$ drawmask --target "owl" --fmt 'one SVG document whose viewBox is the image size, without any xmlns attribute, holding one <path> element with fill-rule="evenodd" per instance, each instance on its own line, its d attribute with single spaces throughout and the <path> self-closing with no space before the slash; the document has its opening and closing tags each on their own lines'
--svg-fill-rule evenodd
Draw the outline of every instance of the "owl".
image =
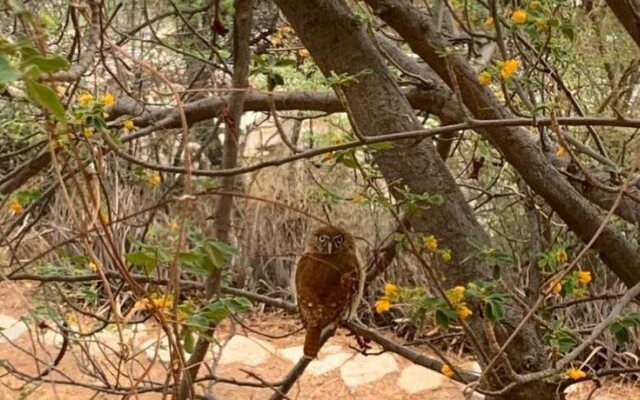
<svg viewBox="0 0 640 400">
<path fill-rule="evenodd" d="M 340 321 L 347 319 L 354 310 L 361 295 L 364 276 L 359 264 L 356 253 L 356 246 L 353 237 L 342 229 L 332 226 L 321 226 L 312 230 L 306 240 L 305 252 L 298 262 L 293 277 L 293 285 L 301 319 L 306 330 L 305 340 L 303 349 L 305 356 L 315 358 L 320 348 L 320 338 L 324 328 L 331 328 Z"/>
</svg>

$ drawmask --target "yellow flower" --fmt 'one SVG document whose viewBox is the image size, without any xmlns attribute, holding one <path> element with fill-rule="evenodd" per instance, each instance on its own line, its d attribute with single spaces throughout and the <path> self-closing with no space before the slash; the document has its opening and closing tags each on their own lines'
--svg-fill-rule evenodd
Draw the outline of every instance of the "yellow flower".
<svg viewBox="0 0 640 400">
<path fill-rule="evenodd" d="M 434 235 L 430 235 L 423 238 L 423 243 L 425 248 L 431 251 L 437 250 L 438 246 L 438 242 Z"/>
<path fill-rule="evenodd" d="M 359 204 L 364 202 L 368 199 L 361 193 L 357 193 L 353 195 L 351 201 L 354 203 Z"/>
<path fill-rule="evenodd" d="M 441 373 L 447 377 L 450 378 L 454 376 L 454 372 L 452 368 L 448 365 L 446 364 L 445 363 L 441 369 Z"/>
<path fill-rule="evenodd" d="M 73 313 L 70 313 L 66 314 L 66 321 L 71 325 L 77 325 L 78 322 L 77 315 Z"/>
<path fill-rule="evenodd" d="M 490 16 L 486 18 L 483 23 L 484 23 L 485 26 L 489 27 L 494 25 L 494 21 L 493 17 Z"/>
<path fill-rule="evenodd" d="M 13 215 L 19 214 L 19 213 L 23 211 L 23 206 L 19 200 L 17 199 L 12 199 L 9 203 L 8 205 Z"/>
<path fill-rule="evenodd" d="M 107 106 L 112 106 L 115 102 L 115 98 L 112 94 L 107 92 L 106 94 L 102 96 L 101 100 L 104 105 Z"/>
<path fill-rule="evenodd" d="M 545 19 L 543 18 L 538 18 L 535 20 L 535 24 L 537 28 L 541 30 L 546 29 L 547 25 L 547 23 Z"/>
<path fill-rule="evenodd" d="M 161 182 L 161 178 L 159 174 L 158 175 L 157 173 L 152 175 L 148 178 L 148 182 L 151 186 L 155 186 L 157 185 Z"/>
<path fill-rule="evenodd" d="M 169 227 L 171 231 L 175 231 L 178 227 L 178 224 L 174 221 L 170 223 Z"/>
<path fill-rule="evenodd" d="M 530 5 L 530 8 L 533 10 L 537 10 L 541 8 L 541 4 L 540 1 L 532 1 Z"/>
<path fill-rule="evenodd" d="M 526 20 L 528 15 L 526 11 L 521 9 L 517 9 L 519 10 L 514 11 L 511 17 L 511 18 L 515 23 L 520 24 L 524 23 Z"/>
<path fill-rule="evenodd" d="M 516 59 L 509 59 L 503 62 L 500 70 L 501 76 L 505 80 L 509 78 L 516 72 L 520 65 L 520 61 Z"/>
<path fill-rule="evenodd" d="M 578 271 L 577 273 L 577 277 L 580 283 L 584 285 L 586 285 L 592 281 L 592 279 L 591 272 L 587 271 Z"/>
<path fill-rule="evenodd" d="M 88 264 L 88 268 L 93 271 L 97 271 L 97 269 L 98 269 L 96 264 L 92 261 L 91 260 Z"/>
<path fill-rule="evenodd" d="M 484 71 L 479 74 L 478 79 L 479 83 L 483 86 L 487 86 L 491 84 L 492 80 L 492 78 L 491 73 L 487 71 Z"/>
<path fill-rule="evenodd" d="M 561 157 L 567 154 L 567 151 L 565 147 L 561 146 L 557 148 L 556 155 L 557 157 Z"/>
<path fill-rule="evenodd" d="M 452 258 L 452 253 L 450 249 L 448 248 L 444 249 L 443 249 L 441 253 L 442 260 L 445 262 L 450 262 Z"/>
<path fill-rule="evenodd" d="M 336 155 L 332 152 L 328 152 L 330 153 L 325 153 L 322 158 L 322 161 L 325 162 L 332 160 L 335 156 Z"/>
<path fill-rule="evenodd" d="M 153 294 L 151 299 L 154 306 L 161 309 L 169 309 L 173 307 L 174 300 L 174 296 L 170 294 L 168 295 L 164 295 L 158 296 L 154 292 L 154 296 Z"/>
<path fill-rule="evenodd" d="M 566 263 L 568 260 L 568 256 L 565 250 L 563 249 L 561 249 L 556 252 L 555 257 L 556 261 L 561 264 Z"/>
<path fill-rule="evenodd" d="M 344 136 L 339 134 L 334 134 L 336 135 L 332 135 L 330 141 L 333 145 L 338 145 L 344 143 L 346 141 Z"/>
<path fill-rule="evenodd" d="M 457 309 L 458 315 L 461 319 L 465 319 L 472 315 L 473 313 L 466 305 L 462 305 Z"/>
<path fill-rule="evenodd" d="M 554 286 L 552 290 L 554 294 L 560 294 L 562 290 L 563 286 L 560 282 L 555 285 Z"/>
<path fill-rule="evenodd" d="M 79 96 L 78 100 L 80 104 L 84 105 L 88 105 L 92 103 L 93 101 L 93 95 L 90 93 L 86 92 Z"/>
<path fill-rule="evenodd" d="M 176 315 L 176 320 L 180 322 L 181 322 L 185 321 L 188 317 L 189 315 L 184 311 L 180 309 L 178 309 Z"/>
<path fill-rule="evenodd" d="M 170 294 L 166 295 L 159 295 L 156 293 L 150 294 L 150 296 L 136 302 L 134 306 L 135 309 L 146 309 L 148 310 L 156 308 L 161 310 L 166 311 L 172 308 L 174 303 L 174 296 Z"/>
<path fill-rule="evenodd" d="M 128 130 L 133 130 L 135 125 L 134 126 L 134 122 L 130 119 L 123 121 L 123 127 Z"/>
<path fill-rule="evenodd" d="M 583 371 L 579 369 L 575 368 L 571 368 L 566 371 L 568 377 L 573 380 L 578 380 L 585 377 L 586 373 Z"/>
<path fill-rule="evenodd" d="M 377 300 L 375 304 L 375 308 L 377 313 L 381 314 L 390 310 L 391 304 L 389 300 L 384 298 L 381 299 Z"/>
<path fill-rule="evenodd" d="M 384 298 L 391 300 L 395 298 L 397 296 L 399 289 L 395 284 L 391 283 L 387 282 L 389 283 L 385 283 L 384 288 Z"/>
<path fill-rule="evenodd" d="M 461 303 L 464 298 L 466 290 L 464 286 L 457 286 L 455 287 L 450 289 L 446 291 L 446 295 L 449 300 L 453 305 L 457 305 Z"/>
<path fill-rule="evenodd" d="M 88 128 L 88 127 L 83 129 L 83 134 L 86 138 L 90 138 L 94 135 L 94 131 L 93 128 Z"/>
</svg>

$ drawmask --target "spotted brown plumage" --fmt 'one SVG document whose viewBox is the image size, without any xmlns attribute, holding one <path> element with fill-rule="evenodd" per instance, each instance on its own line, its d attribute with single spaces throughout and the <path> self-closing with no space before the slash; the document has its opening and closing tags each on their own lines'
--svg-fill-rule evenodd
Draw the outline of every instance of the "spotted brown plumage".
<svg viewBox="0 0 640 400">
<path fill-rule="evenodd" d="M 342 229 L 331 226 L 322 226 L 313 230 L 307 238 L 305 253 L 300 259 L 297 264 L 294 281 L 299 312 L 306 331 L 304 354 L 309 357 L 316 357 L 320 348 L 320 337 L 324 329 L 331 325 L 349 317 L 352 306 L 358 297 L 362 275 L 356 254 L 355 243 L 353 237 Z"/>
</svg>

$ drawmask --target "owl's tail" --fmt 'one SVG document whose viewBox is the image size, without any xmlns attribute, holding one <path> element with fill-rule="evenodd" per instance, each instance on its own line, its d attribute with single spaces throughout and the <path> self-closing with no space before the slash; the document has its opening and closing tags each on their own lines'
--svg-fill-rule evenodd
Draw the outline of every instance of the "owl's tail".
<svg viewBox="0 0 640 400">
<path fill-rule="evenodd" d="M 312 358 L 316 358 L 321 347 L 320 343 L 320 339 L 322 330 L 318 327 L 307 327 L 304 345 L 303 350 L 305 356 Z"/>
</svg>

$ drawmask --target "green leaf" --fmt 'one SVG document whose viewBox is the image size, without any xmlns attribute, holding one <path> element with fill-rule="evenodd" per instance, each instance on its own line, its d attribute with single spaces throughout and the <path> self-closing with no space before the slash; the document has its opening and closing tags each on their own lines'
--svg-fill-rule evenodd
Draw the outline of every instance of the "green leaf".
<svg viewBox="0 0 640 400">
<path fill-rule="evenodd" d="M 144 272 L 148 275 L 153 272 L 157 266 L 158 260 L 154 255 L 149 252 L 144 250 L 127 253 L 124 258 L 130 263 L 137 266 L 142 267 Z"/>
<path fill-rule="evenodd" d="M 394 147 L 394 143 L 390 141 L 384 141 L 386 142 L 374 143 L 369 145 L 366 147 L 372 150 L 379 151 L 391 149 Z"/>
<path fill-rule="evenodd" d="M 239 256 L 239 251 L 230 245 L 222 241 L 218 240 L 215 240 L 210 243 L 223 253 L 230 256 Z"/>
<path fill-rule="evenodd" d="M 224 253 L 220 251 L 217 247 L 210 245 L 206 245 L 204 249 L 207 255 L 207 260 L 208 264 L 213 268 L 210 269 L 217 268 L 222 268 L 225 264 L 225 258 Z"/>
<path fill-rule="evenodd" d="M 219 323 L 225 319 L 231 313 L 228 309 L 220 300 L 216 300 L 216 301 L 208 305 L 206 311 L 201 312 L 200 315 L 201 315 L 213 323 Z"/>
<path fill-rule="evenodd" d="M 200 314 L 195 314 L 188 317 L 187 321 L 187 325 L 191 327 L 191 329 L 193 329 L 199 331 L 205 331 L 209 329 L 209 320 L 204 316 Z"/>
<path fill-rule="evenodd" d="M 31 100 L 37 104 L 45 108 L 50 112 L 61 122 L 65 123 L 65 110 L 58 98 L 51 88 L 31 80 L 26 80 L 26 93 Z"/>
<path fill-rule="evenodd" d="M 495 321 L 499 320 L 503 318 L 505 314 L 505 310 L 503 304 L 499 302 L 493 301 L 491 301 L 487 303 L 487 312 L 488 316 L 491 321 Z"/>
<path fill-rule="evenodd" d="M 283 59 L 276 61 L 275 65 L 279 67 L 295 66 L 296 64 L 296 60 L 290 59 Z"/>
<path fill-rule="evenodd" d="M 243 297 L 228 297 L 220 300 L 220 301 L 230 312 L 235 313 L 243 312 L 251 307 L 251 302 L 247 299 Z"/>
<path fill-rule="evenodd" d="M 0 54 L 0 83 L 12 82 L 18 79 L 19 75 L 18 71 L 14 68 L 4 55 Z"/>
<path fill-rule="evenodd" d="M 622 328 L 614 333 L 614 337 L 618 345 L 623 345 L 629 343 L 631 339 L 630 337 L 629 330 L 626 328 Z"/>
<path fill-rule="evenodd" d="M 446 312 L 442 309 L 437 309 L 434 314 L 435 322 L 437 325 L 443 328 L 448 328 L 450 320 L 450 319 Z"/>
<path fill-rule="evenodd" d="M 39 55 L 35 55 L 27 58 L 22 62 L 23 67 L 34 65 L 38 67 L 42 73 L 53 73 L 61 70 L 65 70 L 69 68 L 69 63 L 65 58 L 58 55 L 49 55 L 45 56 Z"/>
<path fill-rule="evenodd" d="M 186 329 L 183 335 L 184 339 L 183 343 L 183 347 L 186 352 L 190 354 L 192 354 L 194 350 L 195 346 L 195 341 L 194 336 L 191 330 L 190 329 Z"/>
</svg>

